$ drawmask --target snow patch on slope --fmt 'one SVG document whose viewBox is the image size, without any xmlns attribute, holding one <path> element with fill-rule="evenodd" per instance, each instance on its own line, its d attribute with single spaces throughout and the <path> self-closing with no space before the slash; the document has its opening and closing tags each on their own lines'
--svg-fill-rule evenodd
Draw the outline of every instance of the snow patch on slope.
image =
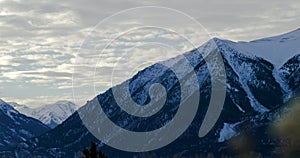
<svg viewBox="0 0 300 158">
<path fill-rule="evenodd" d="M 275 67 L 273 71 L 273 76 L 278 84 L 279 84 L 285 95 L 283 97 L 283 101 L 286 102 L 289 100 L 292 94 L 292 92 L 289 87 L 287 83 L 284 82 L 283 78 L 284 77 L 280 75 L 279 68 L 277 68 Z"/>
<path fill-rule="evenodd" d="M 231 138 L 237 134 L 236 129 L 235 131 L 235 127 L 238 123 L 239 125 L 239 122 L 234 124 L 224 123 L 223 127 L 220 132 L 220 137 L 218 138 L 218 142 L 223 142 L 230 139 Z"/>
</svg>

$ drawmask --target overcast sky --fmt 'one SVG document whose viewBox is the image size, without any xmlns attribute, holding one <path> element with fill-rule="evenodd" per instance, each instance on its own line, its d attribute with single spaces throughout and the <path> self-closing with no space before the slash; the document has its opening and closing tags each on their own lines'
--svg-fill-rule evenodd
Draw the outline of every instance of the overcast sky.
<svg viewBox="0 0 300 158">
<path fill-rule="evenodd" d="M 300 0 L 277 1 L 271 0 L 252 0 L 247 2 L 239 0 L 180 1 L 176 0 L 163 1 L 159 0 L 146 1 L 130 0 L 67 0 L 63 1 L 27 0 L 0 0 L 0 98 L 6 101 L 12 101 L 33 107 L 62 100 L 69 100 L 81 105 L 87 100 L 104 91 L 110 87 L 127 79 L 140 69 L 155 62 L 169 58 L 188 50 L 195 46 L 199 46 L 204 42 L 215 36 L 221 38 L 236 41 L 247 41 L 280 34 L 294 30 L 300 27 Z M 141 7 L 143 6 L 159 6 L 157 7 Z"/>
</svg>

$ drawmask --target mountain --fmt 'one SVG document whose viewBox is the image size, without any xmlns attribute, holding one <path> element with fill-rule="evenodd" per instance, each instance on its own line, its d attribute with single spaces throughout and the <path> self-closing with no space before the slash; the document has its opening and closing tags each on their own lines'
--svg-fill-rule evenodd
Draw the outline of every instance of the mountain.
<svg viewBox="0 0 300 158">
<path fill-rule="evenodd" d="M 58 101 L 57 103 L 44 105 L 37 108 L 30 108 L 24 105 L 20 105 L 14 102 L 8 103 L 12 106 L 17 110 L 23 114 L 37 119 L 39 120 L 51 128 L 54 128 L 65 120 L 79 108 L 79 106 L 71 102 L 67 101 Z"/>
<path fill-rule="evenodd" d="M 233 156 L 237 152 L 230 148 L 230 141 L 245 131 L 248 131 L 255 141 L 255 151 L 264 157 L 273 157 L 284 151 L 278 149 L 282 144 L 271 136 L 268 129 L 280 113 L 281 109 L 299 88 L 299 66 L 300 38 L 300 29 L 287 34 L 249 42 L 235 42 L 214 38 L 198 48 L 183 54 L 195 71 L 198 83 L 192 82 L 191 73 L 184 64 L 184 59 L 179 56 L 153 65 L 144 69 L 128 80 L 121 84 L 111 88 L 104 93 L 97 96 L 76 112 L 60 125 L 43 135 L 30 140 L 26 142 L 27 146 L 17 148 L 13 151 L 22 157 L 35 155 L 53 157 L 73 157 L 92 141 L 97 142 L 100 149 L 110 157 L 141 157 L 141 153 L 127 152 L 112 148 L 97 140 L 84 125 L 81 119 L 92 118 L 101 123 L 99 116 L 94 113 L 99 108 L 98 101 L 106 115 L 115 124 L 127 130 L 141 132 L 154 130 L 168 124 L 176 115 L 180 106 L 181 96 L 188 100 L 195 97 L 198 89 L 194 84 L 199 84 L 200 98 L 199 105 L 195 117 L 182 135 L 165 147 L 152 151 L 151 154 L 164 157 L 176 154 L 180 156 L 193 156 L 197 153 L 212 153 L 219 157 L 224 154 Z M 143 106 L 149 103 L 152 97 L 148 95 L 151 85 L 159 83 L 165 87 L 167 93 L 165 105 L 155 114 L 149 117 L 138 117 L 130 115 L 119 107 L 113 93 L 114 88 L 121 89 L 124 85 L 129 84 L 129 92 L 133 101 Z M 205 118 L 206 112 L 210 110 L 209 103 L 216 100 L 211 100 L 213 92 L 213 83 L 222 87 L 222 82 L 218 79 L 211 81 L 212 75 L 219 75 L 222 63 L 216 63 L 218 54 L 223 58 L 226 74 L 226 92 L 224 104 L 221 114 L 213 128 L 203 137 L 199 137 L 199 130 Z M 109 134 L 105 141 L 109 141 L 120 134 L 120 130 Z M 179 77 L 165 65 L 171 65 L 182 75 Z M 96 124 L 89 127 L 98 131 L 104 130 L 105 127 L 100 127 Z M 125 94 L 119 99 L 125 103 L 131 100 Z M 188 87 L 184 92 L 181 88 L 181 84 Z M 85 116 L 81 111 L 86 111 Z M 211 69 L 207 70 L 210 65 Z"/>
<path fill-rule="evenodd" d="M 0 98 L 0 121 L 1 119 L 0 126 L 0 155 L 6 151 L 14 147 L 20 143 L 25 141 L 33 137 L 34 137 L 38 136 L 47 131 L 51 129 L 48 127 L 41 122 L 35 119 L 26 116 L 20 113 L 11 106 L 2 100 Z"/>
</svg>

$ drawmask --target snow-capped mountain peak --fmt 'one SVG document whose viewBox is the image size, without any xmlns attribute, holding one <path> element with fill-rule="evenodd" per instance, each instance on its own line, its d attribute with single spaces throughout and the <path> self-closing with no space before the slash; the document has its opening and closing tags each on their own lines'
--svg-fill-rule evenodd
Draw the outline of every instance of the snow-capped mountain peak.
<svg viewBox="0 0 300 158">
<path fill-rule="evenodd" d="M 272 63 L 275 67 L 279 68 L 280 67 L 292 57 L 300 53 L 300 29 L 281 35 L 255 40 L 248 42 L 230 42 L 232 47 L 238 50 L 242 53 L 256 56 L 261 57 L 266 60 Z"/>
<path fill-rule="evenodd" d="M 37 108 L 31 108 L 25 105 L 22 105 L 12 102 L 9 104 L 11 105 L 20 112 L 28 116 L 35 118 L 39 120 L 45 124 L 52 128 L 56 127 L 57 125 L 61 123 L 77 110 L 79 107 L 79 106 L 71 102 L 67 101 L 58 101 L 57 103 L 44 105 Z"/>
<path fill-rule="evenodd" d="M 59 101 L 53 104 L 48 104 L 35 109 L 34 110 L 31 115 L 36 118 L 40 120 L 47 125 L 52 128 L 53 128 L 64 121 L 66 119 L 72 114 L 79 108 L 79 106 L 71 102 L 67 101 Z"/>
</svg>

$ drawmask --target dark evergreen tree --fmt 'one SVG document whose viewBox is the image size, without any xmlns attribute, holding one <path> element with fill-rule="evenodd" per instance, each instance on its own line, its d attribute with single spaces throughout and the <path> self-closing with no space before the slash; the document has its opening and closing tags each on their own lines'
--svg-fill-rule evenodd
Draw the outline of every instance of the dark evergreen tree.
<svg viewBox="0 0 300 158">
<path fill-rule="evenodd" d="M 88 149 L 85 147 L 84 146 L 83 152 L 82 150 L 84 156 L 86 157 L 84 158 L 90 158 L 90 154 Z"/>
<path fill-rule="evenodd" d="M 95 142 L 91 142 L 90 153 L 90 157 L 93 158 L 97 158 L 97 146 Z"/>
<path fill-rule="evenodd" d="M 98 151 L 98 158 L 107 158 L 107 157 L 102 151 Z"/>
<path fill-rule="evenodd" d="M 102 151 L 98 150 L 97 151 L 97 146 L 95 142 L 91 142 L 91 146 L 90 149 L 87 149 L 85 146 L 82 152 L 84 156 L 84 158 L 107 158 L 107 157 Z"/>
</svg>

